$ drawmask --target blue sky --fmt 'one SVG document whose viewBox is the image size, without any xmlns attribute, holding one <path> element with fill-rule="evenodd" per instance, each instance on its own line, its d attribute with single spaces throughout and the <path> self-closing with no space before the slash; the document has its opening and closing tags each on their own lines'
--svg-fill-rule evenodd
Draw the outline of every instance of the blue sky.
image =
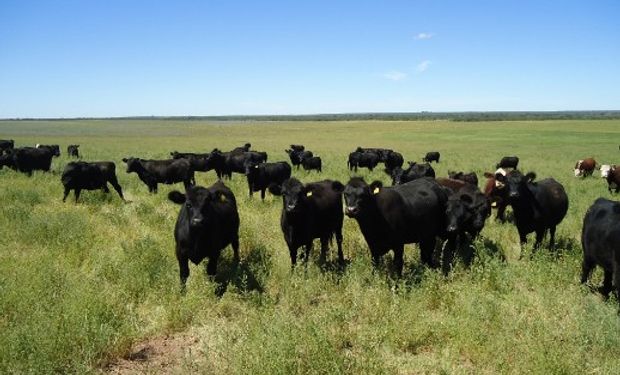
<svg viewBox="0 0 620 375">
<path fill-rule="evenodd" d="M 159 115 L 297 114 L 312 113 L 501 110 L 563 110 L 620 109 L 620 1 L 302 1 L 56 1 L 0 0 L 0 118 Z"/>
</svg>

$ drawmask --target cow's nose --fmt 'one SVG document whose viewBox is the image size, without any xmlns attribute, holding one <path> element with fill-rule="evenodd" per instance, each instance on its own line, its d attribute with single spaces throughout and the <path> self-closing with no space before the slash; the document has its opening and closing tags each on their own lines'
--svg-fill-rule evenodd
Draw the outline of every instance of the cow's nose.
<svg viewBox="0 0 620 375">
<path fill-rule="evenodd" d="M 357 207 L 353 206 L 347 206 L 345 209 L 345 213 L 348 215 L 353 215 L 357 213 L 358 209 Z"/>
<path fill-rule="evenodd" d="M 510 198 L 517 198 L 519 197 L 519 193 L 517 192 L 510 192 L 509 195 Z"/>
<path fill-rule="evenodd" d="M 203 221 L 202 218 L 192 218 L 191 221 L 191 225 L 196 226 L 201 225 Z"/>
<path fill-rule="evenodd" d="M 296 205 L 292 204 L 288 204 L 286 207 L 286 210 L 289 211 L 293 211 L 295 209 Z"/>
<path fill-rule="evenodd" d="M 450 225 L 447 227 L 447 231 L 450 233 L 453 233 L 457 231 L 457 226 L 455 225 Z"/>
</svg>

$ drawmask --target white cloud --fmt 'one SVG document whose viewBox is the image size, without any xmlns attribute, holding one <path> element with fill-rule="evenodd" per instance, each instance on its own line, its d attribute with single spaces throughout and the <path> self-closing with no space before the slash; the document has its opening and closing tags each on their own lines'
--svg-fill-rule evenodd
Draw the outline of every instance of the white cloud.
<svg viewBox="0 0 620 375">
<path fill-rule="evenodd" d="M 417 72 L 421 73 L 427 70 L 428 69 L 432 62 L 429 60 L 425 60 L 417 64 L 416 68 Z"/>
<path fill-rule="evenodd" d="M 423 32 L 418 34 L 415 37 L 415 39 L 419 40 L 423 40 L 430 39 L 436 35 L 433 33 L 427 32 Z"/>
<path fill-rule="evenodd" d="M 384 73 L 383 76 L 385 78 L 394 81 L 401 81 L 407 78 L 408 74 L 403 72 L 397 71 L 389 71 L 391 72 Z"/>
</svg>

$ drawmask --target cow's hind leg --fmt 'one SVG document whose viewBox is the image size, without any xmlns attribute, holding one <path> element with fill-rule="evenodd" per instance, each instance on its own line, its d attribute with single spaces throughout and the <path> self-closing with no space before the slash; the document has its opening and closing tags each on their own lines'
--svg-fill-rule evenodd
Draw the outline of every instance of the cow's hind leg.
<svg viewBox="0 0 620 375">
<path fill-rule="evenodd" d="M 233 249 L 234 259 L 234 260 L 237 264 L 240 260 L 239 251 L 239 240 L 237 236 L 236 238 L 232 240 L 231 245 Z"/>
<path fill-rule="evenodd" d="M 581 284 L 585 284 L 589 278 L 591 273 L 595 266 L 595 262 L 591 259 L 587 257 L 584 257 L 582 263 Z"/>
<path fill-rule="evenodd" d="M 404 262 L 404 246 L 405 245 L 402 244 L 398 245 L 393 248 L 394 254 L 394 266 L 398 277 L 401 277 L 402 275 L 403 266 Z"/>
<path fill-rule="evenodd" d="M 555 240 L 556 226 L 553 226 L 549 228 L 550 236 L 549 248 L 552 250 L 556 249 L 555 248 Z"/>
<path fill-rule="evenodd" d="M 124 199 L 122 189 L 116 178 L 108 180 L 118 194 L 123 201 Z"/>
<path fill-rule="evenodd" d="M 546 230 L 537 230 L 536 233 L 536 238 L 534 246 L 534 250 L 538 250 L 540 247 L 542 243 Z"/>
<path fill-rule="evenodd" d="M 603 296 L 608 297 L 609 293 L 613 290 L 612 284 L 613 274 L 613 270 L 607 270 L 607 268 L 604 272 L 604 277 L 603 284 L 599 289 L 600 292 Z"/>
</svg>

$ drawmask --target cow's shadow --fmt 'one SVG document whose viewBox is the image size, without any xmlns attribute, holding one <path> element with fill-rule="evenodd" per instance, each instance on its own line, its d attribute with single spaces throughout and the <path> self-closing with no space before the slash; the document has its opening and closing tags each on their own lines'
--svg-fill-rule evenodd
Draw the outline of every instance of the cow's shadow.
<svg viewBox="0 0 620 375">
<path fill-rule="evenodd" d="M 271 256 L 264 247 L 258 247 L 250 250 L 248 255 L 237 261 L 229 257 L 221 258 L 218 265 L 218 272 L 214 279 L 216 285 L 215 294 L 220 297 L 232 286 L 235 290 L 243 293 L 255 291 L 253 292 L 263 293 L 268 270 L 272 267 Z"/>
</svg>

